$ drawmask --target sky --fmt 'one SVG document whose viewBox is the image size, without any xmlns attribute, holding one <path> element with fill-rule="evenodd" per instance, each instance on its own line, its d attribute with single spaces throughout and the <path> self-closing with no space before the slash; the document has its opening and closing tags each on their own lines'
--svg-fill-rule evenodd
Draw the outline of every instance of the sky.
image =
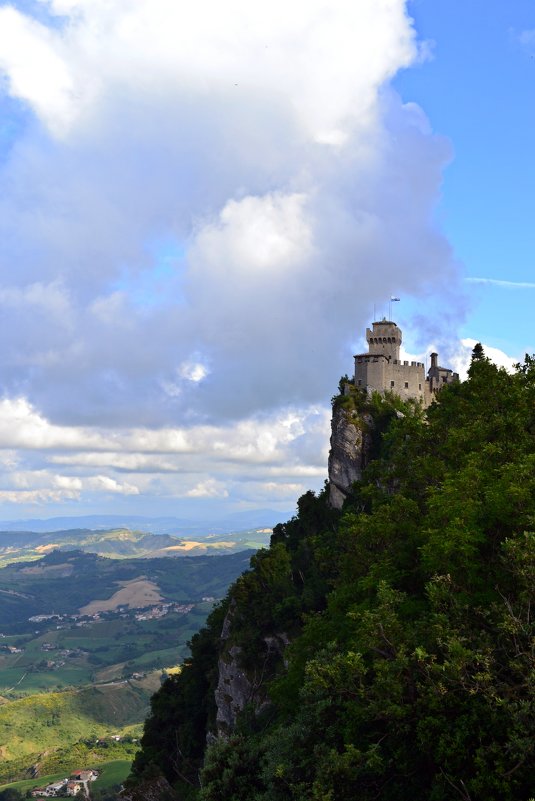
<svg viewBox="0 0 535 801">
<path fill-rule="evenodd" d="M 532 142 L 535 119 L 535 15 L 529 0 L 495 4 L 454 0 L 273 0 L 268 4 L 252 0 L 21 0 L 0 6 L 0 519 L 105 513 L 160 515 L 213 519 L 230 512 L 260 508 L 292 511 L 299 494 L 322 486 L 326 476 L 331 398 L 343 373 L 352 373 L 352 354 L 365 349 L 364 332 L 374 317 L 389 316 L 389 298 L 398 297 L 391 314 L 403 329 L 406 353 L 420 358 L 438 349 L 441 364 L 463 370 L 476 340 L 499 364 L 510 365 L 535 351 L 532 314 L 535 284 L 532 256 L 535 243 Z"/>
</svg>

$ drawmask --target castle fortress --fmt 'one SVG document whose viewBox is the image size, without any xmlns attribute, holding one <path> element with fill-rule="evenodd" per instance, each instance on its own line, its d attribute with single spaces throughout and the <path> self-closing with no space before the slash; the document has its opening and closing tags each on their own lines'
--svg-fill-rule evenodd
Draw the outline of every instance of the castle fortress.
<svg viewBox="0 0 535 801">
<path fill-rule="evenodd" d="M 372 329 L 367 328 L 366 335 L 369 352 L 355 355 L 355 372 L 354 383 L 356 387 L 361 387 L 369 392 L 376 391 L 382 393 L 390 391 L 404 399 L 415 399 L 420 401 L 425 408 L 430 404 L 441 387 L 459 380 L 459 375 L 451 370 L 438 366 L 438 353 L 431 353 L 431 364 L 426 377 L 424 364 L 420 362 L 400 360 L 399 354 L 402 341 L 402 331 L 393 321 L 384 320 L 372 323 Z"/>
</svg>

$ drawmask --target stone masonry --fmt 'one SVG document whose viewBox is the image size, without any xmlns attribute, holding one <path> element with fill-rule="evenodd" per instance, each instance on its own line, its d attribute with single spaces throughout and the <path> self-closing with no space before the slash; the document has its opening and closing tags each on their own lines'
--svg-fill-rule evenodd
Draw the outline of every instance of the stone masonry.
<svg viewBox="0 0 535 801">
<path fill-rule="evenodd" d="M 400 360 L 400 348 L 402 341 L 402 331 L 394 322 L 384 319 L 372 323 L 372 329 L 367 328 L 366 335 L 369 352 L 355 355 L 355 371 L 354 380 L 355 386 L 365 388 L 370 394 L 373 390 L 382 393 L 390 391 L 404 399 L 418 399 L 425 408 L 433 401 L 438 390 L 444 385 L 459 380 L 459 376 L 450 369 L 438 366 L 438 354 L 431 353 L 431 366 L 426 377 L 423 362 Z"/>
</svg>

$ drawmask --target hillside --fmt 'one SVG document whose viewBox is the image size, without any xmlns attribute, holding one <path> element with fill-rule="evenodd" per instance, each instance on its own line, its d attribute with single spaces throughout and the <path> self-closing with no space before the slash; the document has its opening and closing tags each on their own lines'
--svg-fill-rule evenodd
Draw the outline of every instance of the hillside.
<svg viewBox="0 0 535 801">
<path fill-rule="evenodd" d="M 110 599 L 120 588 L 123 583 L 145 578 L 162 597 L 178 602 L 200 601 L 203 596 L 222 597 L 229 584 L 247 564 L 250 552 L 213 556 L 199 556 L 175 560 L 165 558 L 116 560 L 71 550 L 52 552 L 36 562 L 11 564 L 0 570 L 0 630 L 4 633 L 17 633 L 38 628 L 39 623 L 28 618 L 45 615 L 74 615 L 96 600 Z M 148 605 L 140 601 L 137 605 L 141 607 Z"/>
<path fill-rule="evenodd" d="M 151 691 L 155 689 L 158 682 L 150 687 L 144 687 L 135 682 L 111 684 L 100 687 L 88 687 L 81 690 L 69 690 L 59 693 L 47 693 L 20 699 L 6 705 L 0 705 L 0 751 L 1 755 L 0 784 L 5 777 L 6 771 L 13 771 L 14 764 L 28 767 L 40 753 L 62 746 L 66 747 L 84 738 L 97 738 L 139 723 L 147 710 Z"/>
<path fill-rule="evenodd" d="M 0 569 L 0 782 L 23 777 L 34 762 L 55 763 L 58 750 L 83 738 L 91 739 L 142 722 L 147 714 L 150 695 L 158 688 L 163 670 L 177 667 L 187 653 L 187 643 L 204 623 L 215 599 L 223 597 L 231 583 L 247 566 L 251 552 L 175 559 L 111 559 L 71 550 L 54 551 L 37 561 L 17 563 Z"/>
<path fill-rule="evenodd" d="M 55 550 L 70 551 L 75 550 L 116 559 L 173 557 L 209 555 L 220 553 L 235 553 L 249 549 L 257 549 L 267 544 L 271 529 L 259 528 L 248 529 L 227 534 L 211 534 L 201 530 L 193 537 L 180 537 L 167 534 L 155 534 L 124 528 L 104 529 L 106 530 L 74 529 L 42 532 L 34 531 L 5 530 L 0 532 L 0 567 L 17 562 L 39 560 L 45 555 Z"/>
<path fill-rule="evenodd" d="M 438 801 L 527 801 L 533 796 L 532 771 L 535 744 L 533 690 L 533 597 L 535 557 L 535 360 L 528 358 L 513 376 L 491 364 L 476 348 L 467 381 L 445 387 L 426 413 L 394 396 L 365 398 L 357 389 L 333 399 L 335 415 L 359 432 L 359 475 L 339 512 L 329 504 L 327 491 L 302 496 L 295 519 L 275 527 L 270 548 L 253 556 L 250 570 L 238 579 L 192 643 L 192 655 L 179 675 L 171 677 L 154 697 L 128 790 L 131 799 L 161 798 L 175 787 L 176 798 L 204 801 Z"/>
</svg>

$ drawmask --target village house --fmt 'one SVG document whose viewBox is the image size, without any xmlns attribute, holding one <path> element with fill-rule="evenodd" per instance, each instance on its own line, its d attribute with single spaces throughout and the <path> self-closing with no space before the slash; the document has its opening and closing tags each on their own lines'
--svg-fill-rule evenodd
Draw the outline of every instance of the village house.
<svg viewBox="0 0 535 801">
<path fill-rule="evenodd" d="M 43 788 L 34 788 L 30 794 L 34 797 L 55 797 L 61 794 L 68 782 L 68 779 L 65 779 L 52 783 Z"/>
<path fill-rule="evenodd" d="M 71 780 L 82 782 L 93 781 L 98 778 L 98 772 L 90 769 L 91 770 L 82 770 L 74 771 L 71 775 Z"/>
</svg>

